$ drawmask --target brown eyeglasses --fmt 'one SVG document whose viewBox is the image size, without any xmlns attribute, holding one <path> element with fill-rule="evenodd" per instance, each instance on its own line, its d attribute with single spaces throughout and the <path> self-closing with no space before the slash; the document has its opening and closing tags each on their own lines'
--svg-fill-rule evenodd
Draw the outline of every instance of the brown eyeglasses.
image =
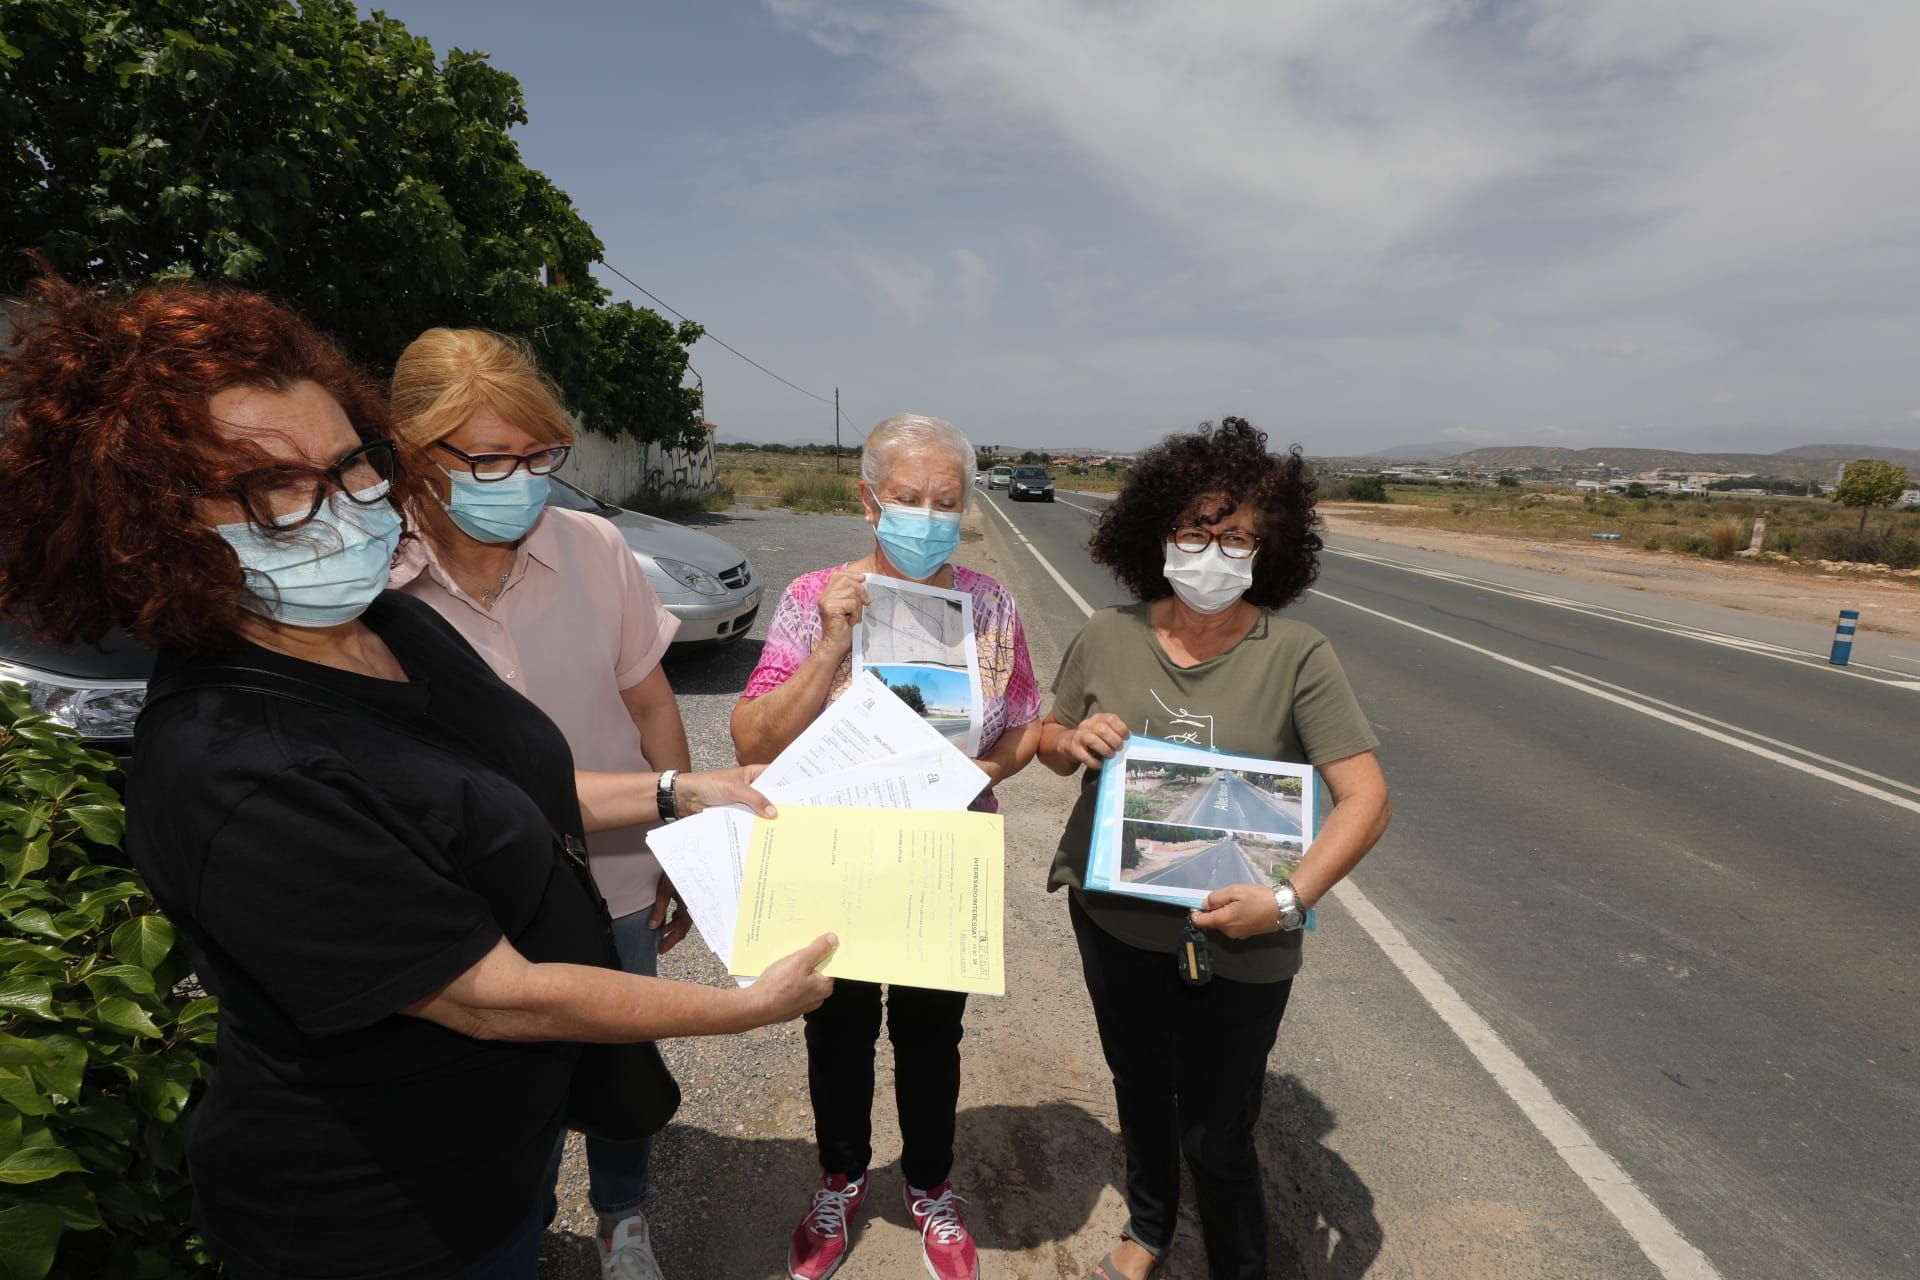
<svg viewBox="0 0 1920 1280">
<path fill-rule="evenodd" d="M 287 463 L 245 471 L 220 485 L 189 488 L 193 494 L 230 496 L 244 508 L 253 523 L 268 528 L 297 529 L 313 519 L 332 494 L 337 492 L 356 505 L 373 506 L 388 499 L 388 487 L 399 469 L 394 441 L 383 439 L 360 444 L 326 467 Z"/>
<path fill-rule="evenodd" d="M 1250 558 L 1261 545 L 1260 536 L 1231 529 L 1218 534 L 1200 526 L 1186 526 L 1174 530 L 1171 540 L 1177 549 L 1188 554 L 1201 554 L 1212 544 L 1218 543 L 1223 555 L 1236 559 Z"/>
<path fill-rule="evenodd" d="M 434 446 L 452 455 L 465 464 L 475 479 L 482 482 L 499 482 L 508 479 L 519 467 L 524 466 L 530 474 L 537 476 L 549 475 L 561 468 L 570 453 L 572 445 L 557 445 L 523 455 L 506 453 L 469 454 L 443 441 L 436 441 Z"/>
</svg>

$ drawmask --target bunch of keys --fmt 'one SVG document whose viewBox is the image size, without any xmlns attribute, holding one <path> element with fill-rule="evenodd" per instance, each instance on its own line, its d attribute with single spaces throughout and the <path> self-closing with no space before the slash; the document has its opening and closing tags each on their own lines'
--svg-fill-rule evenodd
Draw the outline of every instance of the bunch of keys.
<svg viewBox="0 0 1920 1280">
<path fill-rule="evenodd" d="M 1181 932 L 1176 950 L 1176 967 L 1183 982 L 1192 986 L 1206 985 L 1211 979 L 1211 956 L 1205 932 L 1189 920 Z"/>
</svg>

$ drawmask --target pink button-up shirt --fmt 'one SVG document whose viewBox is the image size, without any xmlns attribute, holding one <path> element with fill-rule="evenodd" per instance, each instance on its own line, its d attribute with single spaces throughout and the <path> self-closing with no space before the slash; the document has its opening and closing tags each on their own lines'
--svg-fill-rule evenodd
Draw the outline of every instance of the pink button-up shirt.
<svg viewBox="0 0 1920 1280">
<path fill-rule="evenodd" d="M 458 629 L 500 677 L 540 707 L 563 730 L 578 769 L 600 772 L 652 772 L 638 728 L 622 700 L 621 692 L 641 682 L 658 664 L 679 626 L 645 578 L 618 530 L 602 518 L 586 513 L 549 507 L 525 539 L 508 583 L 491 612 L 466 593 L 441 566 L 424 536 L 406 540 L 389 584 L 428 603 Z M 588 843 L 595 880 L 615 917 L 652 906 L 661 870 L 645 844 L 646 826 L 593 834 Z"/>
</svg>

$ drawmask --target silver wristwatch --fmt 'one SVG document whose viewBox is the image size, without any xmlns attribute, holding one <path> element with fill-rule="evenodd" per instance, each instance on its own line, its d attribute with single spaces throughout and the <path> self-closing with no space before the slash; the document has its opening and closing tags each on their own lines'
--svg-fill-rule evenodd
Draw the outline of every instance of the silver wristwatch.
<svg viewBox="0 0 1920 1280">
<path fill-rule="evenodd" d="M 656 803 L 659 816 L 663 821 L 670 822 L 677 820 L 677 798 L 675 790 L 675 782 L 678 770 L 668 769 L 660 774 L 657 782 Z"/>
<path fill-rule="evenodd" d="M 1280 931 L 1296 931 L 1304 926 L 1307 909 L 1290 880 L 1282 880 L 1274 889 Z"/>
</svg>

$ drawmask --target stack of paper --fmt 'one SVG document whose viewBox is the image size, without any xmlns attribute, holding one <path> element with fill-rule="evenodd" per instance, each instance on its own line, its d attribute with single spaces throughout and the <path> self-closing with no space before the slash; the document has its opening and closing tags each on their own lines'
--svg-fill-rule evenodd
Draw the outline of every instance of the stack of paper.
<svg viewBox="0 0 1920 1280">
<path fill-rule="evenodd" d="M 784 814 L 769 822 L 740 807 L 711 810 L 650 832 L 649 843 L 687 906 L 704 941 L 734 974 L 748 977 L 825 931 L 838 934 L 842 945 L 822 971 L 834 976 L 994 993 L 1005 990 L 1001 953 L 1004 849 L 998 816 L 961 813 L 986 786 L 986 774 L 870 672 L 863 672 L 758 779 L 756 785 Z"/>
</svg>

